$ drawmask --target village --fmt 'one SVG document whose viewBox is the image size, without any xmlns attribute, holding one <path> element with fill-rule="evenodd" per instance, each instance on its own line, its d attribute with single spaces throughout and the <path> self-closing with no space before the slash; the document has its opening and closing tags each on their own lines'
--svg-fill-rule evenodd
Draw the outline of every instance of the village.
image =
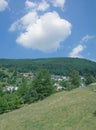
<svg viewBox="0 0 96 130">
<path fill-rule="evenodd" d="M 51 77 L 51 79 L 53 83 L 53 85 L 56 89 L 58 91 L 66 90 L 66 87 L 63 85 L 61 85 L 61 82 L 69 81 L 69 76 L 60 75 L 56 75 L 52 74 Z M 3 89 L 4 92 L 10 92 L 17 91 L 20 86 L 14 85 L 9 84 L 11 85 L 6 85 Z M 32 72 L 27 72 L 29 73 L 20 73 L 21 77 L 29 81 L 32 81 L 35 76 Z M 86 84 L 85 83 L 86 79 L 82 76 L 80 76 L 81 81 L 81 85 L 78 87 L 86 87 Z"/>
</svg>

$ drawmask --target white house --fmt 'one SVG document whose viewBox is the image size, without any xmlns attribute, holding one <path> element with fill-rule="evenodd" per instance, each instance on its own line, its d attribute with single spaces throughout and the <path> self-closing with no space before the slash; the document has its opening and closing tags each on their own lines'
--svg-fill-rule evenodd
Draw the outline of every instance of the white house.
<svg viewBox="0 0 96 130">
<path fill-rule="evenodd" d="M 54 87 L 55 86 L 57 90 L 65 90 L 66 88 L 62 86 L 57 83 L 54 83 Z"/>
<path fill-rule="evenodd" d="M 17 91 L 18 89 L 18 87 L 16 86 L 6 86 L 3 90 L 3 92 L 8 92 Z"/>
</svg>

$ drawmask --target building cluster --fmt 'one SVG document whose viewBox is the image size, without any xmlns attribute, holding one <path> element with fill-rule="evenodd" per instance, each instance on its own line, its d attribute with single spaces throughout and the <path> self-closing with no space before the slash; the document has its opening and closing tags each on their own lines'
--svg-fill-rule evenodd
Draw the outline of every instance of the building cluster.
<svg viewBox="0 0 96 130">
<path fill-rule="evenodd" d="M 60 81 L 67 80 L 65 81 L 69 80 L 69 77 L 67 76 L 55 75 L 51 75 L 51 79 L 55 81 Z"/>
<path fill-rule="evenodd" d="M 59 82 L 62 81 L 68 81 L 69 79 L 69 77 L 68 76 L 58 75 L 51 75 L 51 80 L 55 81 L 54 86 L 55 88 L 56 86 L 57 91 L 62 90 L 66 90 L 66 88 L 65 87 L 60 85 Z"/>
<path fill-rule="evenodd" d="M 66 88 L 65 87 L 60 85 L 60 82 L 63 81 L 69 81 L 69 76 L 57 75 L 51 75 L 51 80 L 55 81 L 54 82 L 54 88 L 55 86 L 57 90 L 66 90 Z M 13 86 L 9 85 L 11 86 L 5 86 L 3 90 L 5 92 L 10 92 L 17 91 L 19 87 L 17 86 Z M 31 79 L 34 78 L 34 74 L 32 73 L 21 73 L 23 77 L 30 79 L 29 78 Z M 86 87 L 85 81 L 86 81 L 84 77 L 82 76 L 80 76 L 81 80 L 81 86 L 79 87 Z"/>
<path fill-rule="evenodd" d="M 54 87 L 56 87 L 57 90 L 66 90 L 66 87 L 60 85 L 60 81 L 69 81 L 69 76 L 65 76 L 57 75 L 51 75 L 51 78 L 54 82 L 55 80 Z M 86 87 L 86 83 L 85 85 L 86 80 L 85 77 L 81 76 L 80 75 L 81 82 L 81 86 L 79 86 L 83 88 Z"/>
</svg>

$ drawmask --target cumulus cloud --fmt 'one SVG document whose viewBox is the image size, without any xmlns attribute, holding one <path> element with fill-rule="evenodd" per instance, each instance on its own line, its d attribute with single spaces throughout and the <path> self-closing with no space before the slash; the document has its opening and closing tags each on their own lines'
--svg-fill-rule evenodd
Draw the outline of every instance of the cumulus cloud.
<svg viewBox="0 0 96 130">
<path fill-rule="evenodd" d="M 67 21 L 63 19 L 62 20 L 56 12 L 48 12 L 50 13 L 46 13 L 35 21 L 35 23 L 31 24 L 26 28 L 26 32 L 22 33 L 21 34 L 17 39 L 16 41 L 20 44 L 26 47 L 39 50 L 45 52 L 52 52 L 57 50 L 60 46 L 60 42 L 65 40 L 71 33 L 71 24 Z"/>
<path fill-rule="evenodd" d="M 8 2 L 5 0 L 0 0 L 0 12 L 4 11 L 8 6 Z"/>
<path fill-rule="evenodd" d="M 71 27 L 72 27 L 71 23 L 64 19 L 62 19 L 56 11 L 48 12 L 47 9 L 49 6 L 48 1 L 42 0 L 42 2 L 36 3 L 32 2 L 28 0 L 25 3 L 26 7 L 28 10 L 27 14 L 26 14 L 15 22 L 10 26 L 9 31 L 14 31 L 18 30 L 20 33 L 16 40 L 17 43 L 27 48 L 31 48 L 35 50 L 38 50 L 44 52 L 52 52 L 57 50 L 60 46 L 62 41 L 64 41 L 71 33 Z M 43 11 L 44 12 L 40 15 L 39 11 Z"/>
<path fill-rule="evenodd" d="M 71 57 L 75 57 L 82 58 L 82 55 L 79 54 L 85 49 L 85 46 L 80 44 L 76 46 L 69 55 Z"/>
</svg>

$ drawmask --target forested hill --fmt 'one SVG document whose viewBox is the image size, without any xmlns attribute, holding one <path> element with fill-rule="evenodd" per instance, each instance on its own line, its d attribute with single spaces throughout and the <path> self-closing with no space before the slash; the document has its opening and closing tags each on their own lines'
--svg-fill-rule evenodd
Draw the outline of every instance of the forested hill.
<svg viewBox="0 0 96 130">
<path fill-rule="evenodd" d="M 75 70 L 79 71 L 81 75 L 87 74 L 89 73 L 95 76 L 96 76 L 96 62 L 90 61 L 90 60 L 75 58 L 46 58 L 44 59 L 0 59 L 0 66 L 3 66 L 9 69 L 15 69 L 16 71 L 25 72 L 31 71 L 35 72 L 40 69 L 46 69 L 53 74 L 69 75 L 70 72 L 75 69 Z"/>
</svg>

